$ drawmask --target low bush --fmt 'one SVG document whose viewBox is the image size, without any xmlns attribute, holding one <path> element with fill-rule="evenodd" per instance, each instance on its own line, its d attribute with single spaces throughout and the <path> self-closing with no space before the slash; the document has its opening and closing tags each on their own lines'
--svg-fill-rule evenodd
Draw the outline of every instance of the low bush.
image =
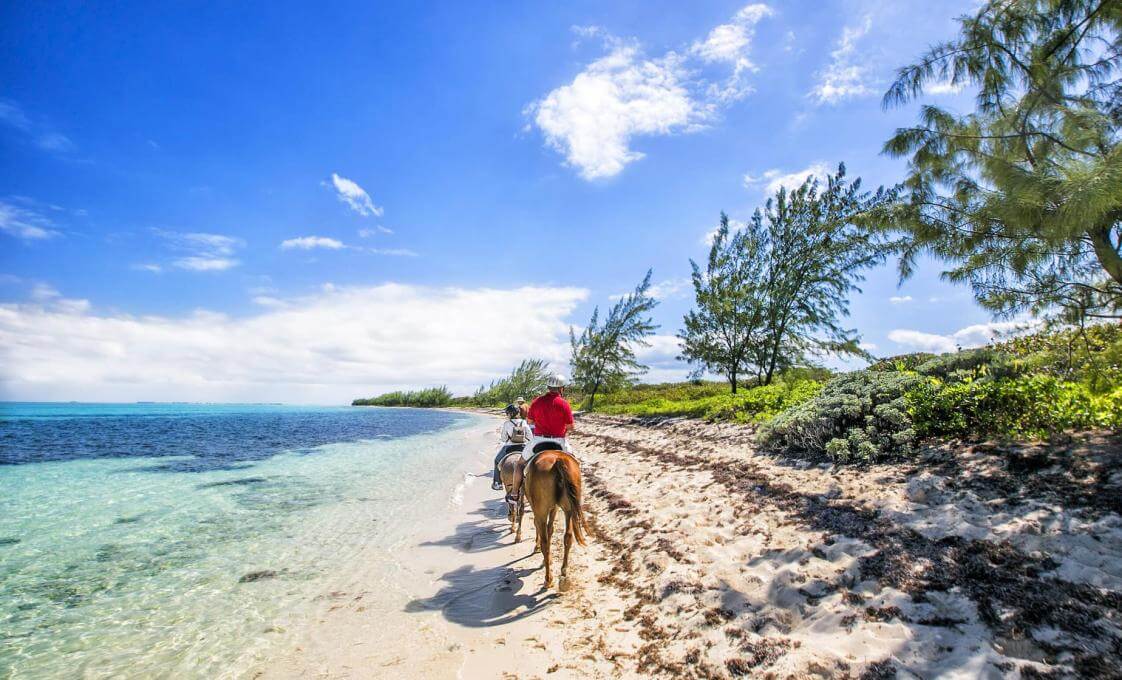
<svg viewBox="0 0 1122 680">
<path fill-rule="evenodd" d="M 812 458 L 826 457 L 840 462 L 873 460 L 884 457 L 911 453 L 916 441 L 916 434 L 907 408 L 906 393 L 925 382 L 923 378 L 912 372 L 874 371 L 859 371 L 839 376 L 830 381 L 812 398 L 777 415 L 761 429 L 758 439 L 764 448 Z"/>
<path fill-rule="evenodd" d="M 698 386 L 684 387 L 682 383 L 672 389 L 663 388 L 650 392 L 659 396 L 639 401 L 623 402 L 615 395 L 611 403 L 597 405 L 597 411 L 608 414 L 623 414 L 645 416 L 678 416 L 702 418 L 712 421 L 760 422 L 813 397 L 823 384 L 806 378 L 792 381 L 782 380 L 766 386 L 759 386 L 741 390 L 736 394 L 729 394 L 727 386 L 717 395 L 673 399 L 662 396 L 668 394 L 677 395 L 694 393 L 704 395 L 708 386 L 715 383 L 703 383 L 704 387 Z M 632 399 L 644 391 L 637 389 L 629 391 Z"/>
<path fill-rule="evenodd" d="M 1016 360 L 1011 355 L 989 347 L 984 347 L 976 349 L 960 351 L 932 357 L 917 365 L 914 369 L 919 374 L 944 380 L 968 380 L 986 378 L 994 379 L 1014 376 L 1024 371 L 1023 363 Z"/>
<path fill-rule="evenodd" d="M 397 391 L 383 394 L 376 397 L 364 399 L 355 399 L 351 404 L 357 406 L 393 406 L 416 407 L 440 407 L 450 405 L 454 399 L 448 388 L 443 386 L 413 391 Z"/>
<path fill-rule="evenodd" d="M 969 380 L 950 384 L 933 378 L 909 392 L 907 400 L 909 412 L 920 437 L 953 436 L 1045 437 L 1066 430 L 1118 425 L 1119 390 L 1109 395 L 1096 396 L 1083 384 L 1063 381 L 1048 375 L 1034 375 L 1025 377 L 990 380 Z"/>
</svg>

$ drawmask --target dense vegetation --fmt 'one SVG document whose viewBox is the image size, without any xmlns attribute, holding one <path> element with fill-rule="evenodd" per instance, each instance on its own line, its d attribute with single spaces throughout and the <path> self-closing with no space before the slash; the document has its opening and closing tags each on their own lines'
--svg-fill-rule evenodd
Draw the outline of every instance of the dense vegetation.
<svg viewBox="0 0 1122 680">
<path fill-rule="evenodd" d="M 357 406 L 394 406 L 417 407 L 439 407 L 448 406 L 453 403 L 453 396 L 446 386 L 412 391 L 398 391 L 387 393 L 371 398 L 353 400 L 352 405 Z"/>
<path fill-rule="evenodd" d="M 710 382 L 638 386 L 603 397 L 599 412 L 648 416 L 679 416 L 762 424 L 756 437 L 763 448 L 798 457 L 853 462 L 908 456 L 925 440 L 945 438 L 1043 438 L 1068 430 L 1122 426 L 1122 325 L 1105 324 L 1066 331 L 1044 331 L 987 347 L 941 355 L 915 354 L 882 360 L 863 370 L 832 376 L 822 370 L 793 369 L 782 374 L 770 385 L 754 385 L 731 396 L 723 384 Z"/>
</svg>

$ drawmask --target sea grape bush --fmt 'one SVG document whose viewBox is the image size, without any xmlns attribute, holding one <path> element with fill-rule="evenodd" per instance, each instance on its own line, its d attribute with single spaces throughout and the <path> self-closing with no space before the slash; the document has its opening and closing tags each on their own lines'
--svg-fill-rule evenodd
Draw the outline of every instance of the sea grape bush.
<svg viewBox="0 0 1122 680">
<path fill-rule="evenodd" d="M 906 393 L 923 383 L 924 378 L 912 372 L 860 371 L 839 376 L 830 381 L 812 398 L 777 415 L 761 429 L 758 439 L 765 448 L 810 458 L 828 457 L 839 462 L 870 461 L 889 456 L 911 454 L 916 441 L 916 433 L 907 406 Z"/>
<path fill-rule="evenodd" d="M 1065 430 L 1119 425 L 1117 411 L 1122 389 L 1111 395 L 1095 396 L 1084 384 L 1062 381 L 1049 375 L 1034 375 L 1020 378 L 991 380 L 970 380 L 949 384 L 933 378 L 910 392 L 907 397 L 909 411 L 921 437 L 956 436 L 1046 437 Z"/>
</svg>

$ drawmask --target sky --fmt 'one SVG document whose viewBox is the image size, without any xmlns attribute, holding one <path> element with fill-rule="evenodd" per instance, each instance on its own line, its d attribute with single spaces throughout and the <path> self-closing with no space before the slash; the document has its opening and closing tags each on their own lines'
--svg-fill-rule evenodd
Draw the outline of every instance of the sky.
<svg viewBox="0 0 1122 680">
<path fill-rule="evenodd" d="M 565 371 L 569 331 L 654 269 L 658 332 L 639 355 L 651 368 L 645 380 L 682 379 L 675 337 L 691 304 L 690 259 L 702 260 L 721 211 L 743 221 L 776 189 L 831 170 L 840 162 L 869 189 L 901 180 L 906 164 L 880 152 L 893 130 L 914 122 L 918 105 L 883 110 L 880 100 L 894 73 L 932 43 L 955 36 L 955 17 L 972 9 L 975 0 L 808 0 L 804 2 L 330 3 L 46 3 L 11 0 L 0 6 L 0 281 L 0 399 L 112 401 L 157 400 L 341 403 L 387 390 L 444 384 L 461 394 L 502 374 L 524 357 L 543 357 Z M 968 289 L 940 281 L 940 263 L 927 261 L 902 285 L 891 263 L 869 272 L 847 322 L 877 356 L 977 345 L 1010 326 L 977 307 Z M 971 91 L 936 85 L 921 101 L 970 111 Z"/>
</svg>

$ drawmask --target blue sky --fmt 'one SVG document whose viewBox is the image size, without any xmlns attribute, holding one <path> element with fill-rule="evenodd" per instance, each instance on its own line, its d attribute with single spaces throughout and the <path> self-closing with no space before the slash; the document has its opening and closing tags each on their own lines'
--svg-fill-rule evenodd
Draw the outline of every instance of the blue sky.
<svg viewBox="0 0 1122 680">
<path fill-rule="evenodd" d="M 837 0 L 758 3 L 336 3 L 204 4 L 6 2 L 0 12 L 0 299 L 0 397 L 12 399 L 169 399 L 340 401 L 384 389 L 442 383 L 464 391 L 531 354 L 564 363 L 567 328 L 630 287 L 652 266 L 662 301 L 656 315 L 661 334 L 645 354 L 655 380 L 680 377 L 672 337 L 690 303 L 689 258 L 702 258 L 720 210 L 744 220 L 775 186 L 844 163 L 870 187 L 899 180 L 904 165 L 879 153 L 892 130 L 915 120 L 915 107 L 883 111 L 879 101 L 893 74 L 929 44 L 954 35 L 954 18 L 973 2 Z M 939 265 L 930 263 L 900 288 L 890 266 L 873 272 L 852 305 L 851 323 L 879 355 L 977 344 L 996 328 L 963 289 L 938 282 Z M 970 93 L 941 88 L 926 99 L 961 110 L 971 107 Z"/>
</svg>

